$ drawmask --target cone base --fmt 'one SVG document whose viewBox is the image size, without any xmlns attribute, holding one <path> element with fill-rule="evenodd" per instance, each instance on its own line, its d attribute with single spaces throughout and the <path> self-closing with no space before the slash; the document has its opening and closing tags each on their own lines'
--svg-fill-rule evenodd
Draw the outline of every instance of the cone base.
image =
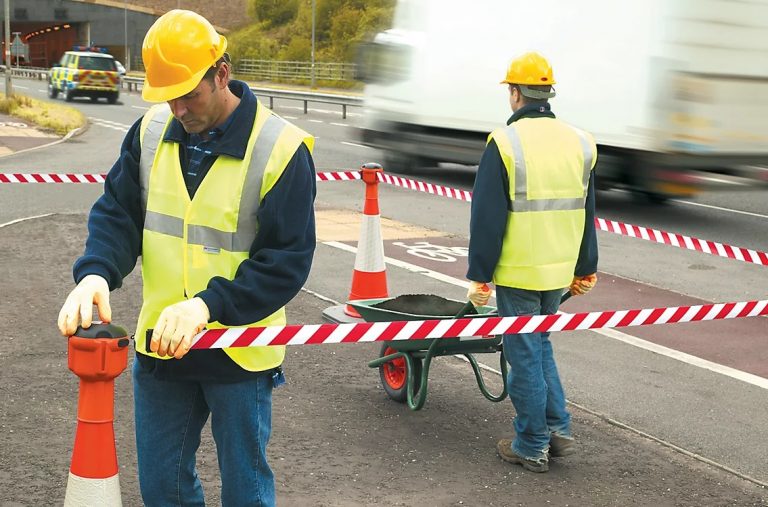
<svg viewBox="0 0 768 507">
<path fill-rule="evenodd" d="M 119 475 L 115 475 L 111 477 L 102 479 L 84 478 L 70 473 L 68 480 L 64 503 L 64 507 L 85 507 L 89 506 L 112 507 L 121 507 L 122 505 L 119 481 Z"/>
</svg>

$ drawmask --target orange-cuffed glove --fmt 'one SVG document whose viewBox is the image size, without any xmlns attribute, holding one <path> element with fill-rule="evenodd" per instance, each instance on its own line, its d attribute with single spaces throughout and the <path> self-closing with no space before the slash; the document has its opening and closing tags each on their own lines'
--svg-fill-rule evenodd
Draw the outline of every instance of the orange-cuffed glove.
<svg viewBox="0 0 768 507">
<path fill-rule="evenodd" d="M 486 283 L 480 282 L 470 281 L 470 286 L 468 290 L 467 297 L 473 304 L 475 307 L 479 307 L 487 305 L 492 291 Z"/>
<path fill-rule="evenodd" d="M 596 285 L 597 281 L 596 273 L 591 275 L 581 276 L 574 276 L 573 280 L 569 287 L 570 293 L 573 295 L 585 295 Z"/>
</svg>

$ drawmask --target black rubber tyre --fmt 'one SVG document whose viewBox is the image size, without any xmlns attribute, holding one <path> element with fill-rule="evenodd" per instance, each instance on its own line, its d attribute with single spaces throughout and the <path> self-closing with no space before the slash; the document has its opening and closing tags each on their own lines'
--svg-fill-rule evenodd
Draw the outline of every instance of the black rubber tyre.
<svg viewBox="0 0 768 507">
<path fill-rule="evenodd" d="M 71 90 L 66 92 L 65 93 L 65 101 L 68 102 L 72 102 L 74 97 L 74 95 Z"/>
<path fill-rule="evenodd" d="M 58 95 L 59 91 L 58 89 L 54 87 L 53 83 L 49 83 L 48 86 L 48 97 L 52 99 L 56 99 Z"/>
<path fill-rule="evenodd" d="M 382 386 L 389 397 L 395 401 L 403 403 L 407 402 L 407 364 L 405 358 L 400 358 L 384 364 L 379 367 L 380 378 Z M 413 366 L 413 377 L 415 382 L 413 391 L 414 395 L 418 392 L 421 384 L 422 360 L 418 359 L 412 358 Z M 387 342 L 383 342 L 379 358 L 397 352 L 397 351 L 391 348 Z"/>
<path fill-rule="evenodd" d="M 114 92 L 108 96 L 107 100 L 109 104 L 116 104 L 118 100 L 119 96 L 119 92 Z"/>
</svg>

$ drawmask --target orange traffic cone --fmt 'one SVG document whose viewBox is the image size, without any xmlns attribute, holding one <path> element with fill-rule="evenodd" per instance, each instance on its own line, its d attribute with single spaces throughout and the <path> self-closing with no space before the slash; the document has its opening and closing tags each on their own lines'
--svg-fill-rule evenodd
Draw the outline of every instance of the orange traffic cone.
<svg viewBox="0 0 768 507">
<path fill-rule="evenodd" d="M 364 206 L 360 238 L 358 244 L 352 280 L 352 285 L 348 300 L 356 300 L 388 297 L 383 241 L 381 233 L 380 214 L 378 203 L 378 181 L 377 174 L 383 172 L 382 166 L 374 163 L 368 163 L 361 166 L 362 180 L 366 185 Z M 359 313 L 349 305 L 345 305 L 344 313 L 352 317 L 360 318 Z"/>
<path fill-rule="evenodd" d="M 129 340 L 125 329 L 109 324 L 95 324 L 87 329 L 78 328 L 77 332 L 68 340 L 68 366 L 80 379 L 77 425 L 70 470 L 64 503 L 64 507 L 87 506 L 98 506 L 109 507 L 122 506 L 113 426 L 114 414 L 114 380 L 126 367 Z"/>
</svg>

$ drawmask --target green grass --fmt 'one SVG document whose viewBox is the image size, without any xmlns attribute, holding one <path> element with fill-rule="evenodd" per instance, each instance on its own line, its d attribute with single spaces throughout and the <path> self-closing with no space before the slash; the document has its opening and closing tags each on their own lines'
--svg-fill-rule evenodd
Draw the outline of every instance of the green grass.
<svg viewBox="0 0 768 507">
<path fill-rule="evenodd" d="M 85 116 L 78 110 L 68 106 L 40 101 L 23 95 L 13 95 L 10 99 L 4 98 L 0 99 L 0 112 L 12 116 L 25 120 L 41 128 L 63 136 L 72 130 L 82 127 L 87 121 Z"/>
</svg>

